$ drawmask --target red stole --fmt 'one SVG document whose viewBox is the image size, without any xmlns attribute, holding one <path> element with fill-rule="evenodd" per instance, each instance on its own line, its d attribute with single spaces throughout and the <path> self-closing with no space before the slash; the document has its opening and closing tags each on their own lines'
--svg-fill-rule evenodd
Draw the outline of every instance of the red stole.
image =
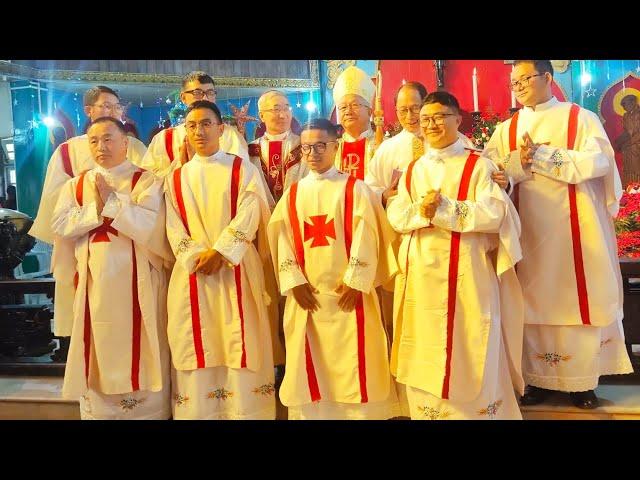
<svg viewBox="0 0 640 480">
<path fill-rule="evenodd" d="M 342 171 L 360 180 L 364 180 L 365 174 L 365 169 L 366 137 L 353 142 L 344 141 L 342 148 L 341 171 Z"/>
</svg>

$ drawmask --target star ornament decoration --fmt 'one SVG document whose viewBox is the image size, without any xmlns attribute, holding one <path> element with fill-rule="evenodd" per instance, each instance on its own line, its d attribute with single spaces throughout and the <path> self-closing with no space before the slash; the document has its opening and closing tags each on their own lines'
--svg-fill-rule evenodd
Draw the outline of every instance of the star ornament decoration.
<svg viewBox="0 0 640 480">
<path fill-rule="evenodd" d="M 589 97 L 595 96 L 596 90 L 590 86 L 585 91 L 586 96 Z"/>
<path fill-rule="evenodd" d="M 260 119 L 248 115 L 248 109 L 250 104 L 250 100 L 239 109 L 230 103 L 232 115 L 235 119 L 237 128 L 240 133 L 244 134 L 245 130 L 245 124 L 248 122 L 256 122 Z"/>
</svg>

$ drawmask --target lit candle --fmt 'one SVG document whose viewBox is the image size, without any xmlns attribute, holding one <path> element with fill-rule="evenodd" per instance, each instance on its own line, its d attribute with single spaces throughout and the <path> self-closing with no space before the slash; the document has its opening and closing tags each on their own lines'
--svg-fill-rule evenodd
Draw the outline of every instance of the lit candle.
<svg viewBox="0 0 640 480">
<path fill-rule="evenodd" d="M 478 101 L 477 80 L 477 72 L 475 66 L 474 68 L 472 77 L 473 91 L 473 95 L 474 111 L 477 112 L 479 111 Z"/>
<path fill-rule="evenodd" d="M 381 71 L 378 71 L 377 73 L 376 92 L 377 99 L 381 99 L 382 83 L 382 78 Z"/>
<path fill-rule="evenodd" d="M 510 89 L 511 95 L 511 108 L 516 108 L 516 100 L 515 91 L 512 89 Z M 514 70 L 514 66 L 512 63 L 512 73 Z"/>
</svg>

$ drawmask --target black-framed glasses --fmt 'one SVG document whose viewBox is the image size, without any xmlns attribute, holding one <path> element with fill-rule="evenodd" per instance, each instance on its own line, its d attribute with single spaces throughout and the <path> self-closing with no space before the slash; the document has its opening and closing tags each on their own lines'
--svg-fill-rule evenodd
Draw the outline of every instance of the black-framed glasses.
<svg viewBox="0 0 640 480">
<path fill-rule="evenodd" d="M 515 90 L 520 87 L 524 87 L 523 88 L 528 86 L 532 78 L 545 75 L 545 73 L 540 73 L 542 74 L 534 74 L 523 77 L 517 81 L 513 81 L 509 83 L 509 87 L 511 90 Z"/>
<path fill-rule="evenodd" d="M 187 93 L 192 95 L 197 99 L 201 99 L 205 97 L 205 96 L 210 99 L 214 99 L 218 92 L 214 89 L 203 90 L 201 89 L 192 89 L 194 90 L 185 91 L 182 93 Z"/>
<path fill-rule="evenodd" d="M 282 113 L 285 114 L 290 114 L 292 111 L 292 107 L 289 105 L 287 105 L 283 107 L 279 106 L 269 109 L 260 110 L 260 112 L 269 112 L 277 115 Z"/>
<path fill-rule="evenodd" d="M 424 127 L 428 127 L 431 121 L 433 121 L 435 125 L 440 126 L 444 124 L 446 117 L 455 116 L 455 114 L 449 113 L 445 114 L 436 114 L 432 116 L 421 116 L 419 121 L 420 125 Z"/>
<path fill-rule="evenodd" d="M 368 107 L 367 105 L 359 103 L 354 102 L 352 103 L 339 105 L 337 108 L 339 112 L 343 113 L 347 111 L 348 110 L 356 110 L 360 107 Z"/>
<path fill-rule="evenodd" d="M 123 104 L 118 103 L 114 104 L 107 102 L 105 102 L 101 104 L 94 104 L 91 106 L 98 108 L 106 110 L 112 112 L 116 111 L 117 112 L 122 112 L 125 108 Z"/>
<path fill-rule="evenodd" d="M 399 116 L 405 116 L 410 112 L 413 114 L 419 114 L 422 106 L 416 105 L 413 106 L 409 107 L 404 107 L 396 108 L 396 111 Z"/>
<path fill-rule="evenodd" d="M 331 141 L 329 142 L 318 142 L 314 144 L 302 144 L 300 145 L 302 153 L 306 155 L 310 154 L 312 149 L 315 153 L 319 154 L 326 153 L 327 145 L 332 143 L 336 143 L 336 141 Z"/>
</svg>

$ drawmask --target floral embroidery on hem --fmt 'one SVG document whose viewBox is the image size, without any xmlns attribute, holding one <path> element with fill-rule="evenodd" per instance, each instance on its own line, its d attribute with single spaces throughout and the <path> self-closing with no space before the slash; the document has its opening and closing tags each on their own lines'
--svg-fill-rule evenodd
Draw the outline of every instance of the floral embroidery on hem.
<svg viewBox="0 0 640 480">
<path fill-rule="evenodd" d="M 536 358 L 545 362 L 551 366 L 556 366 L 562 361 L 568 361 L 573 357 L 570 355 L 562 355 L 555 353 L 543 353 L 545 354 L 537 353 Z"/>
<path fill-rule="evenodd" d="M 503 403 L 502 400 L 498 400 L 494 402 L 489 404 L 486 408 L 481 409 L 478 411 L 478 415 L 483 415 L 481 416 L 487 415 L 490 419 L 494 419 L 502 403 Z"/>
<path fill-rule="evenodd" d="M 121 399 L 120 404 L 121 408 L 126 411 L 127 410 L 132 410 L 136 407 L 145 402 L 144 398 L 139 400 L 131 397 Z"/>
<path fill-rule="evenodd" d="M 231 397 L 235 394 L 234 393 L 223 388 L 219 388 L 208 393 L 207 398 L 210 399 L 220 399 L 225 400 Z"/>
<path fill-rule="evenodd" d="M 445 409 L 442 411 L 436 409 L 425 405 L 424 407 L 418 407 L 418 409 L 422 414 L 422 415 L 430 420 L 437 420 L 447 418 L 452 414 L 447 410 Z"/>
<path fill-rule="evenodd" d="M 369 266 L 369 263 L 362 261 L 356 257 L 350 257 L 349 262 L 349 266 L 355 267 L 359 267 L 364 268 Z"/>
<path fill-rule="evenodd" d="M 273 394 L 275 391 L 275 384 L 273 383 L 268 383 L 263 385 L 262 385 L 254 389 L 253 388 L 253 393 L 257 395 L 259 394 L 264 396 L 268 396 Z"/>
<path fill-rule="evenodd" d="M 176 405 L 180 406 L 185 404 L 188 402 L 189 398 L 188 396 L 184 396 L 180 394 L 176 394 L 174 397 L 175 401 L 176 401 Z"/>
</svg>

